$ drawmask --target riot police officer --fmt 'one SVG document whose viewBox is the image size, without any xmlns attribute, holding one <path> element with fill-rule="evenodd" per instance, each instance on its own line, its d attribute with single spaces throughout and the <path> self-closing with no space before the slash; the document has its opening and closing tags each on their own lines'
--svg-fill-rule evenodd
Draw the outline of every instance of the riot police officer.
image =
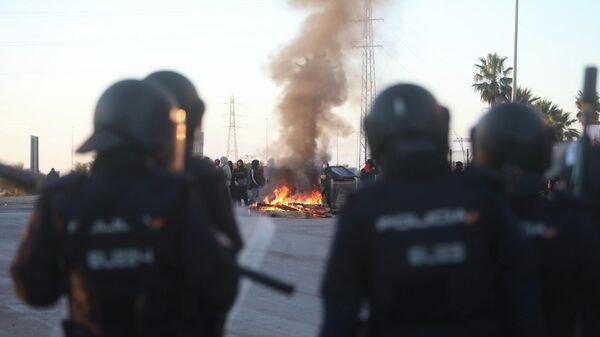
<svg viewBox="0 0 600 337">
<path fill-rule="evenodd" d="M 589 213 L 580 202 L 557 191 L 552 192 L 549 198 L 542 198 L 540 192 L 544 187 L 543 173 L 549 167 L 553 141 L 553 129 L 545 125 L 540 114 L 528 107 L 517 104 L 502 104 L 489 111 L 479 122 L 472 132 L 474 143 L 474 160 L 476 165 L 501 173 L 505 178 L 505 192 L 520 223 L 536 252 L 536 264 L 542 283 L 542 296 L 543 312 L 550 335 L 557 337 L 575 336 L 578 324 L 584 336 L 599 336 L 598 319 L 600 312 L 600 239 L 594 227 Z"/>
<path fill-rule="evenodd" d="M 200 99 L 194 86 L 184 75 L 171 71 L 159 71 L 149 75 L 145 80 L 161 85 L 177 99 L 179 105 L 187 112 L 186 119 L 186 147 L 185 170 L 195 178 L 199 193 L 204 196 L 212 222 L 227 240 L 229 245 L 235 254 L 244 246 L 233 214 L 231 202 L 228 192 L 222 184 L 224 178 L 220 169 L 216 171 L 213 164 L 193 156 L 193 145 L 200 131 L 201 121 L 205 108 L 204 102 Z"/>
<path fill-rule="evenodd" d="M 222 182 L 224 178 L 221 170 L 216 170 L 211 162 L 193 156 L 193 144 L 200 132 L 201 120 L 205 109 L 205 105 L 198 95 L 196 89 L 189 79 L 178 73 L 170 71 L 159 71 L 151 74 L 144 80 L 148 82 L 158 84 L 169 92 L 176 98 L 178 105 L 186 111 L 186 118 L 185 171 L 193 177 L 196 190 L 203 197 L 208 211 L 207 215 L 217 231 L 223 245 L 228 248 L 234 256 L 240 251 L 243 245 L 240 233 L 235 220 L 229 195 Z M 223 336 L 229 307 L 220 309 L 210 308 L 203 314 L 205 318 L 205 332 L 207 336 Z"/>
<path fill-rule="evenodd" d="M 540 336 L 542 330 L 530 266 L 530 251 L 524 237 L 502 206 L 486 178 L 479 174 L 452 175 L 447 161 L 449 117 L 448 111 L 439 105 L 429 92 L 415 85 L 399 84 L 384 90 L 376 99 L 364 125 L 372 155 L 382 169 L 382 178 L 351 196 L 339 220 L 322 287 L 325 314 L 320 336 L 355 336 L 361 328 L 360 313 L 364 302 L 368 305 L 368 317 L 363 334 L 370 336 Z"/>
<path fill-rule="evenodd" d="M 79 152 L 96 151 L 97 156 L 89 176 L 70 174 L 45 188 L 35 207 L 17 255 L 12 266 L 12 274 L 19 298 L 33 306 L 52 306 L 63 294 L 68 297 L 70 316 L 63 324 L 66 336 L 200 336 L 204 328 L 201 316 L 206 307 L 225 308 L 231 305 L 237 291 L 237 276 L 231 259 L 220 247 L 203 212 L 201 197 L 188 188 L 189 182 L 185 177 L 161 170 L 172 154 L 173 130 L 170 113 L 174 107 L 173 100 L 159 87 L 137 80 L 124 80 L 105 90 L 97 105 L 94 118 L 94 134 L 79 148 Z"/>
</svg>

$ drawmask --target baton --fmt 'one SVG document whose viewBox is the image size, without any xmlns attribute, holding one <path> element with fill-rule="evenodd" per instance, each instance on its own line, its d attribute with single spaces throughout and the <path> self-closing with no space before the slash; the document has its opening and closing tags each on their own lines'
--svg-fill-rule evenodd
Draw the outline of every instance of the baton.
<svg viewBox="0 0 600 337">
<path fill-rule="evenodd" d="M 289 296 L 290 296 L 294 293 L 295 289 L 294 285 L 285 282 L 280 280 L 275 279 L 275 278 L 260 272 L 242 266 L 238 266 L 238 270 L 241 276 L 243 276 L 253 281 L 261 284 L 265 286 Z"/>
</svg>

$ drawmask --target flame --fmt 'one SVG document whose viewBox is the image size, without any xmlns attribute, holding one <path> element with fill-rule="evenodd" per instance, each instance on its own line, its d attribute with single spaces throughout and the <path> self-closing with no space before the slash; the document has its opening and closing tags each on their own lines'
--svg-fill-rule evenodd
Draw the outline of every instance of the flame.
<svg viewBox="0 0 600 337">
<path fill-rule="evenodd" d="M 281 187 L 275 188 L 273 192 L 274 198 L 265 197 L 262 201 L 266 204 L 273 205 L 278 205 L 293 206 L 294 204 L 317 205 L 322 204 L 322 196 L 316 187 L 311 193 L 307 195 L 303 194 L 298 194 L 292 195 L 291 190 L 287 185 L 282 185 Z"/>
<path fill-rule="evenodd" d="M 272 195 L 264 198 L 262 202 L 258 202 L 252 207 L 256 210 L 264 212 L 274 211 L 281 212 L 299 212 L 307 217 L 320 218 L 328 217 L 332 216 L 331 211 L 327 205 L 322 205 L 322 196 L 319 190 L 318 186 L 313 186 L 312 192 L 308 194 L 297 193 L 293 194 L 291 188 L 284 183 L 273 190 Z"/>
</svg>

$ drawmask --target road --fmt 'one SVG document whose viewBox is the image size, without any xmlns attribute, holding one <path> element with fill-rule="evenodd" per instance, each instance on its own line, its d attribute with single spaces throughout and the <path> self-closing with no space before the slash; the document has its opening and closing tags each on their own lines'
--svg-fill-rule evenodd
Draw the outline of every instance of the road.
<svg viewBox="0 0 600 337">
<path fill-rule="evenodd" d="M 296 295 L 287 297 L 246 281 L 242 282 L 237 302 L 231 312 L 227 328 L 227 336 L 234 337 L 303 337 L 316 335 L 321 318 L 320 300 L 318 294 L 319 285 L 334 226 L 334 219 L 286 219 L 249 216 L 243 208 L 236 209 L 236 217 L 247 246 L 240 255 L 241 264 L 247 265 L 296 284 Z M 64 301 L 56 306 L 45 310 L 32 309 L 19 302 L 14 294 L 14 289 L 8 272 L 9 264 L 16 250 L 23 228 L 31 211 L 34 197 L 10 198 L 0 197 L 0 336 L 23 337 L 39 336 L 44 337 L 60 336 L 60 321 L 66 314 Z"/>
</svg>

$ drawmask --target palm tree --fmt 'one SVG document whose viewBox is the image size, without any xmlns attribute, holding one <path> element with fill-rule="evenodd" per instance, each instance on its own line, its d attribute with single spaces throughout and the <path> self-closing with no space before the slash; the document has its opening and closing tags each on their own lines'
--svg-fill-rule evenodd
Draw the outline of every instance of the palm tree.
<svg viewBox="0 0 600 337">
<path fill-rule="evenodd" d="M 536 96 L 535 97 L 530 88 L 528 88 L 518 87 L 517 92 L 517 98 L 516 103 L 522 104 L 525 105 L 532 106 L 541 98 Z M 509 101 L 511 101 L 512 97 L 512 90 L 507 99 Z"/>
<path fill-rule="evenodd" d="M 543 114 L 547 124 L 553 128 L 555 132 L 555 141 L 571 141 L 579 136 L 579 132 L 575 129 L 571 127 L 572 124 L 577 122 L 577 119 L 571 118 L 570 114 L 564 111 L 555 104 L 549 100 L 542 99 L 535 102 L 535 108 L 539 110 Z"/>
<path fill-rule="evenodd" d="M 501 57 L 496 53 L 488 54 L 486 58 L 479 58 L 479 63 L 474 65 L 478 72 L 474 76 L 474 83 L 472 86 L 480 95 L 481 101 L 485 102 L 493 106 L 501 102 L 506 100 L 507 97 L 510 97 L 511 89 L 512 77 L 510 77 L 513 69 L 513 67 L 505 68 L 506 57 Z"/>
<path fill-rule="evenodd" d="M 591 118 L 593 123 L 594 122 L 598 122 L 599 118 L 600 108 L 600 99 L 598 93 L 599 92 L 596 92 L 595 97 L 595 101 L 593 107 L 593 112 Z M 579 91 L 577 97 L 576 95 L 576 99 L 575 104 L 578 110 L 578 114 L 576 115 L 579 117 L 581 113 L 583 104 L 582 100 L 583 92 Z"/>
</svg>

